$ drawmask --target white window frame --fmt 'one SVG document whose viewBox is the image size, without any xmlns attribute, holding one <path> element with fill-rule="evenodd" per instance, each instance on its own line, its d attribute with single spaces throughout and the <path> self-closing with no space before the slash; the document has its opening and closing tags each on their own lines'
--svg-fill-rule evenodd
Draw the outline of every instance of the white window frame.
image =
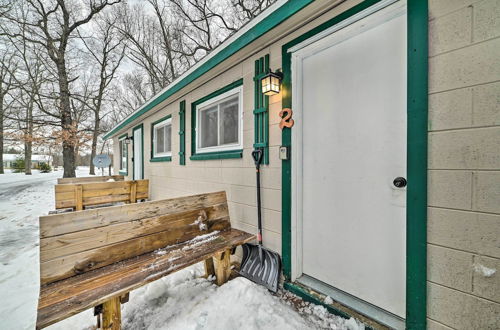
<svg viewBox="0 0 500 330">
<path fill-rule="evenodd" d="M 127 172 L 128 170 L 128 144 L 124 142 L 127 137 L 126 135 L 118 140 L 119 142 L 119 149 L 120 167 L 119 171 L 122 172 Z M 123 149 L 124 149 L 123 146 L 125 146 L 126 152 L 125 158 L 125 162 L 123 162 L 123 155 L 122 157 Z M 125 167 L 124 168 L 121 166 L 125 165 Z"/>
<path fill-rule="evenodd" d="M 199 104 L 196 107 L 196 153 L 198 154 L 223 151 L 230 151 L 243 149 L 243 86 L 239 86 L 237 87 Z M 239 120 L 238 135 L 238 143 L 206 147 L 202 148 L 201 145 L 201 111 L 214 106 L 214 105 L 219 104 L 226 99 L 238 95 L 238 116 Z M 218 142 L 220 139 L 220 127 L 218 124 Z M 220 112 L 220 107 L 218 107 L 218 112 Z"/>
<path fill-rule="evenodd" d="M 172 124 L 172 117 L 170 117 L 160 122 L 153 125 L 153 158 L 170 157 L 172 156 L 172 129 L 173 131 Z M 156 152 L 157 142 L 157 128 L 168 126 L 169 124 L 171 128 L 170 133 L 170 151 L 166 152 L 158 153 Z"/>
</svg>

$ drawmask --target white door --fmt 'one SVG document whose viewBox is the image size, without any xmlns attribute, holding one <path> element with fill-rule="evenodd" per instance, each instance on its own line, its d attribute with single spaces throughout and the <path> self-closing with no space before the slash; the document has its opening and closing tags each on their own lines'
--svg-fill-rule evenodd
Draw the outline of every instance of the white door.
<svg viewBox="0 0 500 330">
<path fill-rule="evenodd" d="M 141 127 L 134 130 L 133 135 L 133 178 L 135 180 L 143 179 L 143 128 Z"/>
<path fill-rule="evenodd" d="M 311 278 L 376 307 L 405 318 L 406 206 L 406 188 L 394 186 L 394 178 L 406 176 L 406 8 L 399 3 L 372 14 L 299 49 L 292 50 L 294 128 L 292 133 L 293 163 L 292 194 L 294 201 L 295 245 L 294 277 L 300 281 L 301 276 Z"/>
</svg>

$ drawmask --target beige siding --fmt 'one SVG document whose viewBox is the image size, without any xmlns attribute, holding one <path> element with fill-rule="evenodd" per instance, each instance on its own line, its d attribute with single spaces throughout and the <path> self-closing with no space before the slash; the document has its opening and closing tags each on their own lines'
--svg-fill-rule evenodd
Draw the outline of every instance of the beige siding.
<svg viewBox="0 0 500 330">
<path fill-rule="evenodd" d="M 496 0 L 429 0 L 429 124 L 428 253 L 428 329 L 500 329 L 500 242 L 500 2 Z M 343 2 L 325 12 L 333 2 L 318 1 L 275 29 L 273 33 L 264 36 L 161 104 L 144 119 L 144 133 L 145 177 L 151 179 L 151 197 L 157 199 L 225 189 L 228 194 L 232 226 L 251 232 L 256 232 L 255 170 L 250 154 L 253 142 L 253 89 L 254 61 L 265 54 L 270 54 L 271 68 L 275 70 L 281 67 L 281 49 L 282 45 L 359 2 L 355 0 Z M 204 96 L 243 77 L 244 81 L 243 103 L 244 109 L 244 155 L 242 159 L 191 161 L 191 103 Z M 264 243 L 272 249 L 281 252 L 281 162 L 278 156 L 278 148 L 281 143 L 281 131 L 278 127 L 282 96 L 278 95 L 270 99 L 270 165 L 264 167 L 262 175 L 263 201 Z M 173 114 L 172 162 L 150 163 L 150 123 L 168 114 Z M 179 103 L 182 99 L 186 101 L 186 166 L 179 165 Z M 119 163 L 117 135 L 114 139 L 115 171 Z M 132 176 L 132 148 L 129 144 L 129 180 Z M 497 270 L 489 275 L 488 270 Z"/>
<path fill-rule="evenodd" d="M 430 0 L 430 11 L 429 34 L 430 40 L 429 57 L 429 175 L 428 250 L 428 303 L 429 329 L 500 329 L 500 103 L 500 2 L 496 0 L 469 1 L 463 0 Z"/>
</svg>

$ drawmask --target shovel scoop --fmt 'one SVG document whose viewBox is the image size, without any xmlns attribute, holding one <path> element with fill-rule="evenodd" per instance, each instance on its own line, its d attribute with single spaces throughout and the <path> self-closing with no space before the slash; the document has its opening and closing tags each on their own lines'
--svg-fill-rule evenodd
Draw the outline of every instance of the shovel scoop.
<svg viewBox="0 0 500 330">
<path fill-rule="evenodd" d="M 256 167 L 257 185 L 257 202 L 258 224 L 257 244 L 245 244 L 242 246 L 243 250 L 243 258 L 240 270 L 241 275 L 256 283 L 267 287 L 271 292 L 277 292 L 279 279 L 281 268 L 281 260 L 279 254 L 263 247 L 262 242 L 262 226 L 261 205 L 260 182 L 260 166 L 262 159 L 263 153 L 262 149 L 257 149 L 252 152 L 252 156 L 255 162 Z"/>
</svg>

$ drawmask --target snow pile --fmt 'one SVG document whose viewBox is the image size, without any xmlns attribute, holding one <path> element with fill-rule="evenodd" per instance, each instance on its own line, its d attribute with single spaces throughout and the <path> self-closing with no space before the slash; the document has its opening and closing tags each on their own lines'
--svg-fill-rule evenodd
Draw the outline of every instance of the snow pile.
<svg viewBox="0 0 500 330">
<path fill-rule="evenodd" d="M 496 269 L 490 268 L 485 266 L 481 264 L 475 264 L 474 266 L 474 270 L 478 273 L 485 277 L 489 277 L 493 276 L 496 272 Z"/>
<path fill-rule="evenodd" d="M 280 293 L 283 301 L 287 304 L 296 308 L 301 316 L 309 322 L 307 323 L 314 325 L 312 328 L 321 329 L 336 329 L 359 330 L 364 330 L 365 328 L 364 324 L 352 318 L 347 320 L 329 313 L 325 307 L 304 301 L 300 298 L 288 291 L 281 291 Z M 331 297 L 326 297 L 325 302 L 331 300 L 333 304 Z"/>
<path fill-rule="evenodd" d="M 227 330 L 240 329 L 244 330 L 317 329 L 334 329 L 361 330 L 365 328 L 354 319 L 346 320 L 331 314 L 323 307 L 308 303 L 288 292 L 280 294 L 299 301 L 299 314 L 294 308 L 294 304 L 285 298 L 273 295 L 266 289 L 242 277 L 238 277 L 219 287 L 212 283 L 210 279 L 199 278 L 203 273 L 203 268 L 200 263 L 160 279 L 130 293 L 130 301 L 122 306 L 123 328 L 129 330 L 175 330 L 206 329 Z M 90 310 L 55 324 L 48 329 L 92 329 L 95 319 Z"/>
</svg>

